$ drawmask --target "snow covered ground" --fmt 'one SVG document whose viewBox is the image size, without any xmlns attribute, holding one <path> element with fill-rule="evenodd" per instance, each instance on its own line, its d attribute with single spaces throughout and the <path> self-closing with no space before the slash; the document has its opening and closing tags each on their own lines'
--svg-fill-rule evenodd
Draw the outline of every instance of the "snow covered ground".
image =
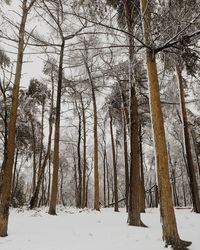
<svg viewBox="0 0 200 250">
<path fill-rule="evenodd" d="M 83 211 L 72 208 L 59 208 L 58 212 L 58 216 L 50 216 L 47 212 L 47 208 L 44 209 L 31 211 L 23 210 L 11 209 L 9 225 L 9 236 L 5 238 L 0 238 L 0 250 L 124 250 L 122 249 L 131 250 L 158 250 L 165 249 L 162 241 L 161 232 L 161 228 L 158 209 L 148 209 L 146 213 L 142 215 L 142 220 L 149 228 L 129 227 L 126 222 L 127 216 L 123 208 L 119 213 L 115 213 L 112 208 L 106 209 L 102 209 L 101 212 L 86 210 Z M 188 209 L 176 209 L 179 232 L 182 239 L 192 241 L 191 250 L 200 250 L 200 215 L 193 213 Z"/>
</svg>

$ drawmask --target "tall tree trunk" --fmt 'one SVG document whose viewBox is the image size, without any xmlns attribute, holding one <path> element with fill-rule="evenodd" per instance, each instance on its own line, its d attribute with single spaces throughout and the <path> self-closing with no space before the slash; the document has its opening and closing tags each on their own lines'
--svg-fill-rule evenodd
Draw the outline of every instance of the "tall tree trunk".
<svg viewBox="0 0 200 250">
<path fill-rule="evenodd" d="M 119 82 L 119 87 L 121 99 L 121 109 L 123 124 L 123 145 L 124 151 L 123 149 L 124 157 L 124 161 L 125 179 L 125 198 L 126 212 L 128 212 L 129 192 L 129 170 L 128 155 L 128 151 L 127 134 L 127 130 L 126 125 L 128 124 L 129 120 L 128 116 L 129 116 L 125 98 L 122 87 L 120 80 Z"/>
<path fill-rule="evenodd" d="M 106 193 L 106 145 L 104 142 L 103 149 L 103 197 L 104 197 L 103 199 L 104 207 L 106 207 L 107 200 Z"/>
<path fill-rule="evenodd" d="M 198 170 L 198 175 L 200 178 L 200 164 L 198 156 L 198 148 L 196 143 L 194 131 L 192 129 L 191 132 L 193 143 L 195 154 L 197 164 Z"/>
<path fill-rule="evenodd" d="M 99 210 L 100 210 L 99 203 L 99 181 L 98 164 L 98 136 L 97 125 L 98 127 L 97 120 L 97 110 L 96 99 L 95 95 L 94 86 L 92 86 L 92 91 L 93 109 L 93 113 L 94 125 L 93 129 L 94 135 L 94 209 Z"/>
<path fill-rule="evenodd" d="M 157 172 L 158 178 L 158 183 L 160 203 L 160 208 L 162 225 L 163 235 L 163 239 L 167 245 L 171 245 L 175 248 L 183 249 L 191 244 L 191 242 L 182 241 L 179 237 L 173 205 L 172 199 L 172 195 L 169 177 L 169 173 L 168 156 L 166 140 L 165 136 L 163 116 L 161 107 L 158 78 L 156 61 L 155 59 L 155 55 L 151 49 L 146 48 L 146 60 L 148 76 L 150 99 L 149 97 L 151 113 L 151 118 L 153 129 L 155 147 Z M 151 23 L 149 7 L 149 0 L 140 0 L 141 11 L 143 19 L 142 18 L 144 37 L 145 43 L 149 46 L 151 46 Z"/>
<path fill-rule="evenodd" d="M 111 112 L 109 109 L 110 125 L 110 133 L 111 137 L 112 153 L 113 169 L 113 173 L 114 177 L 113 175 L 114 179 L 113 177 L 114 183 L 114 210 L 115 212 L 119 212 L 118 203 L 118 188 L 117 173 L 116 156 L 115 150 L 115 146 L 113 132 L 113 125 Z"/>
<path fill-rule="evenodd" d="M 77 197 L 77 207 L 80 208 L 81 206 L 82 190 L 82 177 L 81 160 L 81 115 L 79 110 L 78 107 L 77 103 L 76 102 L 76 107 L 78 114 L 79 121 L 78 130 L 78 135 L 77 150 L 77 154 L 78 160 L 77 158 L 78 168 L 78 188 L 77 192 L 78 190 Z"/>
<path fill-rule="evenodd" d="M 7 98 L 5 85 L 4 87 L 3 84 L 2 85 L 0 81 L 0 87 L 3 97 L 3 104 L 5 108 L 4 111 L 4 116 L 3 120 L 4 126 L 4 140 L 3 149 L 4 147 L 3 160 L 2 165 L 0 171 L 0 190 L 1 190 L 3 174 L 4 170 L 6 156 L 7 154 L 7 150 L 8 134 L 8 111 Z"/>
<path fill-rule="evenodd" d="M 134 47 L 134 38 L 130 35 L 128 36 L 129 52 L 129 122 L 130 144 L 130 177 L 129 200 L 128 221 L 129 225 L 134 226 L 145 226 L 141 220 L 140 213 L 140 181 L 141 183 L 140 176 L 140 157 L 139 128 L 138 105 L 137 97 L 136 92 L 136 83 L 134 77 L 134 56 L 135 52 Z M 134 22 L 132 10 L 128 7 L 128 2 L 127 0 L 125 6 L 126 22 L 127 28 L 129 33 L 133 35 L 134 27 L 133 21 Z"/>
<path fill-rule="evenodd" d="M 8 128 L 7 154 L 6 156 L 5 163 L 3 171 L 2 187 L 0 195 L 0 236 L 7 236 L 9 211 L 9 208 L 11 197 L 12 179 L 13 165 L 15 149 L 16 127 L 17 114 L 18 102 L 19 91 L 21 76 L 23 61 L 24 45 L 25 27 L 28 13 L 35 1 L 33 0 L 27 8 L 27 0 L 23 0 L 22 5 L 22 14 L 19 32 L 18 54 L 17 58 L 15 78 L 14 83 L 12 94 L 12 101 L 10 114 Z"/>
<path fill-rule="evenodd" d="M 137 105 L 137 99 L 134 87 L 131 86 L 130 101 L 130 177 L 129 210 L 129 217 L 128 219 L 129 225 L 138 226 L 145 226 L 141 220 L 140 215 L 140 200 L 141 188 L 140 167 L 140 154 L 139 133 L 139 126 Z"/>
<path fill-rule="evenodd" d="M 126 210 L 128 213 L 128 208 L 129 192 L 129 173 L 128 156 L 128 150 L 127 135 L 127 131 L 126 126 L 127 122 L 125 108 L 123 104 L 122 111 L 123 127 L 123 137 L 124 157 L 124 161 L 125 177 L 125 198 Z"/>
<path fill-rule="evenodd" d="M 65 40 L 63 39 L 60 52 L 59 65 L 58 77 L 57 96 L 56 111 L 54 139 L 54 148 L 53 167 L 53 173 L 51 189 L 51 193 L 49 209 L 49 214 L 54 215 L 56 215 L 56 208 L 58 189 L 58 182 L 59 162 L 59 150 L 60 130 L 60 119 L 61 99 L 62 84 L 63 76 L 63 61 L 65 44 Z"/>
<path fill-rule="evenodd" d="M 49 205 L 50 198 L 51 184 L 51 157 L 52 159 L 51 151 L 49 156 L 48 163 L 48 183 L 47 194 L 47 198 L 46 205 Z"/>
<path fill-rule="evenodd" d="M 100 210 L 99 203 L 99 179 L 98 160 L 98 127 L 97 110 L 96 97 L 95 92 L 94 85 L 92 77 L 86 58 L 83 57 L 84 62 L 86 70 L 88 75 L 91 88 L 92 95 L 93 113 L 93 130 L 94 148 L 94 209 L 96 210 Z"/>
<path fill-rule="evenodd" d="M 74 192 L 75 196 L 75 205 L 77 208 L 78 200 L 78 194 L 77 196 L 78 192 L 78 188 L 77 173 L 77 161 L 74 150 L 73 148 L 73 159 L 74 163 L 73 161 L 74 165 L 74 174 L 75 188 L 74 187 L 75 193 Z"/>
<path fill-rule="evenodd" d="M 140 133 L 140 169 L 141 171 L 140 176 L 141 174 L 140 181 L 140 188 L 141 186 L 140 190 L 141 194 L 140 195 L 140 212 L 144 213 L 145 211 L 145 195 L 144 178 L 144 172 L 143 159 L 143 155 L 142 138 L 142 127 L 140 123 L 139 135 Z"/>
<path fill-rule="evenodd" d="M 83 170 L 82 193 L 82 203 L 81 207 L 83 208 L 86 207 L 86 182 L 87 166 L 87 153 L 86 142 L 87 138 L 86 131 L 86 124 L 85 109 L 82 96 L 80 93 L 81 106 L 82 110 L 82 116 L 83 132 Z"/>
<path fill-rule="evenodd" d="M 16 175 L 17 169 L 18 159 L 19 153 L 19 149 L 17 148 L 16 150 L 14 164 L 13 176 L 12 183 L 12 189 L 11 202 L 11 204 L 14 196 L 14 194 L 16 183 Z"/>
<path fill-rule="evenodd" d="M 105 128 L 106 124 L 106 120 L 105 119 L 103 123 L 102 136 L 103 143 L 102 143 L 103 159 L 103 204 L 105 208 L 107 204 L 106 189 L 106 156 L 107 158 L 106 153 L 107 155 L 106 148 L 106 130 Z"/>
<path fill-rule="evenodd" d="M 45 170 L 48 160 L 50 156 L 51 151 L 51 147 L 52 131 L 53 127 L 52 123 L 53 117 L 53 101 L 54 91 L 54 87 L 52 86 L 51 106 L 49 120 L 49 133 L 48 140 L 47 151 L 43 162 L 40 168 L 39 169 L 38 178 L 37 182 L 36 187 L 31 198 L 30 204 L 29 205 L 30 209 L 32 209 L 36 207 L 38 202 L 38 198 L 40 190 L 41 184 L 43 180 L 45 172 Z"/>
<path fill-rule="evenodd" d="M 179 65 L 176 65 L 176 71 L 178 80 L 179 88 L 180 104 L 182 113 L 182 117 L 183 133 L 185 147 L 184 147 L 186 152 L 188 172 L 189 176 L 189 181 L 192 198 L 194 212 L 199 213 L 200 213 L 200 205 L 199 192 L 196 178 L 195 169 L 192 157 L 191 146 L 189 133 L 188 122 L 186 107 L 185 100 L 185 96 L 183 84 L 183 80 L 181 70 Z"/>
<path fill-rule="evenodd" d="M 107 150 L 106 153 L 105 157 L 106 163 L 106 176 L 107 190 L 107 205 L 111 204 L 110 203 L 110 187 L 109 172 L 109 166 L 107 158 Z"/>
<path fill-rule="evenodd" d="M 34 192 L 36 184 L 36 172 L 37 168 L 36 163 L 36 140 L 35 131 L 35 127 L 32 114 L 30 113 L 28 114 L 30 121 L 32 133 L 32 137 L 33 149 L 33 167 L 32 182 L 32 192 Z"/>
<path fill-rule="evenodd" d="M 39 158 L 38 169 L 38 173 L 42 172 L 41 171 L 42 164 L 43 152 L 44 144 L 43 146 L 44 132 L 44 121 L 45 105 L 45 98 L 43 98 L 42 103 L 41 121 L 41 125 L 40 140 L 40 151 Z M 38 176 L 39 178 L 39 173 Z"/>
</svg>

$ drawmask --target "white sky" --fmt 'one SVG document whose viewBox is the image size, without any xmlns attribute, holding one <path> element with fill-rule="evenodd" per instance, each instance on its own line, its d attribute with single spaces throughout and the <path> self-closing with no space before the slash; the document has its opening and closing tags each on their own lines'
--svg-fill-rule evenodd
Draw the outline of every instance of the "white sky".
<svg viewBox="0 0 200 250">
<path fill-rule="evenodd" d="M 42 75 L 43 64 L 42 55 L 37 54 L 31 55 L 30 56 L 30 51 L 37 52 L 36 48 L 32 47 L 27 47 L 24 54 L 24 62 L 25 62 L 23 66 L 22 73 L 21 87 L 26 86 L 31 78 L 40 78 L 43 74 Z M 18 14 L 21 14 L 21 8 L 20 10 L 21 1 L 19 0 L 12 0 L 12 4 L 9 6 L 5 6 L 4 5 L 3 10 L 5 14 L 9 19 L 13 21 L 13 20 L 17 23 L 19 22 L 19 18 Z M 14 48 L 18 45 L 16 43 L 7 41 L 7 40 L 2 39 L 0 44 L 2 48 L 6 51 L 8 56 L 10 57 L 12 61 L 15 61 L 17 56 L 16 51 L 17 53 L 17 48 Z M 36 29 L 37 31 L 38 27 L 40 30 L 44 28 L 41 27 L 41 23 L 33 21 L 35 22 L 29 23 L 31 22 L 27 22 L 27 30 L 30 30 L 30 25 Z M 8 28 L 6 31 L 7 35 L 10 35 L 11 38 L 16 38 L 12 30 Z M 15 72 L 15 70 L 12 71 Z"/>
</svg>

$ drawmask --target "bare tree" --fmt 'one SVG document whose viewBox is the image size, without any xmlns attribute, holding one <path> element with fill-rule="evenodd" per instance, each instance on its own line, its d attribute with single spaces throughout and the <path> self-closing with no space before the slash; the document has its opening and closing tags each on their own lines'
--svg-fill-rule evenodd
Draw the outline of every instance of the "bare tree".
<svg viewBox="0 0 200 250">
<path fill-rule="evenodd" d="M 12 102 L 9 122 L 8 129 L 8 134 L 7 153 L 3 170 L 3 174 L 2 187 L 0 191 L 0 236 L 7 236 L 8 225 L 9 209 L 11 194 L 12 174 L 14 158 L 15 148 L 16 126 L 17 112 L 18 102 L 19 90 L 23 61 L 24 50 L 25 40 L 25 27 L 29 11 L 37 0 L 33 0 L 28 4 L 28 0 L 22 0 L 22 14 L 19 32 L 18 54 L 17 58 L 15 78 L 14 83 L 12 95 Z"/>
</svg>

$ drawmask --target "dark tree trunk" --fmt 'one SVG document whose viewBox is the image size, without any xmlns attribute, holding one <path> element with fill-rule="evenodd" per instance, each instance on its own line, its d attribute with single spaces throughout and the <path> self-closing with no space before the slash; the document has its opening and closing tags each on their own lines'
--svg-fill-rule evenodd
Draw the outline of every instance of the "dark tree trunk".
<svg viewBox="0 0 200 250">
<path fill-rule="evenodd" d="M 110 123 L 110 133 L 111 137 L 112 153 L 113 168 L 113 172 L 114 178 L 113 177 L 114 183 L 114 210 L 115 212 L 119 212 L 118 203 L 118 188 L 117 171 L 116 158 L 115 147 L 113 131 L 113 125 L 111 112 L 109 109 Z"/>
<path fill-rule="evenodd" d="M 182 114 L 182 118 L 183 130 L 185 142 L 185 148 L 187 160 L 188 172 L 189 176 L 189 180 L 190 188 L 192 196 L 193 208 L 194 212 L 199 213 L 200 213 L 200 203 L 198 187 L 196 178 L 195 169 L 192 157 L 191 146 L 189 133 L 188 122 L 186 107 L 185 102 L 185 96 L 183 84 L 183 80 L 180 67 L 179 65 L 176 65 L 176 69 L 179 87 L 180 102 Z"/>
<path fill-rule="evenodd" d="M 86 124 L 85 109 L 82 96 L 80 93 L 81 104 L 82 112 L 82 116 L 83 132 L 83 176 L 82 197 L 82 203 L 81 207 L 83 208 L 87 206 L 86 203 L 86 183 L 87 167 L 87 152 L 86 143 L 87 138 L 86 131 Z"/>
<path fill-rule="evenodd" d="M 83 57 L 84 62 L 86 70 L 88 75 L 91 88 L 92 99 L 93 109 L 93 123 L 94 121 L 93 130 L 93 134 L 94 144 L 93 142 L 94 148 L 94 209 L 99 211 L 100 210 L 99 201 L 100 203 L 99 192 L 99 172 L 98 167 L 99 169 L 98 162 L 98 128 L 97 105 L 96 101 L 95 88 L 90 70 L 90 69 L 86 60 L 87 59 Z"/>
<path fill-rule="evenodd" d="M 82 177 L 81 160 L 81 117 L 80 113 L 78 109 L 77 103 L 76 102 L 76 107 L 78 114 L 79 121 L 78 130 L 78 135 L 77 150 L 77 154 L 78 160 L 77 158 L 78 168 L 78 182 L 77 199 L 77 207 L 80 208 L 81 206 L 82 189 Z"/>
<path fill-rule="evenodd" d="M 53 168 L 53 173 L 51 189 L 51 193 L 49 209 L 49 214 L 54 215 L 56 215 L 56 208 L 58 189 L 58 182 L 59 162 L 59 150 L 60 130 L 60 119 L 61 99 L 62 84 L 63 76 L 63 61 L 65 44 L 65 40 L 63 40 L 61 47 L 60 53 L 59 64 L 58 80 L 57 93 L 56 113 L 55 124 L 54 144 L 54 149 Z"/>
</svg>

